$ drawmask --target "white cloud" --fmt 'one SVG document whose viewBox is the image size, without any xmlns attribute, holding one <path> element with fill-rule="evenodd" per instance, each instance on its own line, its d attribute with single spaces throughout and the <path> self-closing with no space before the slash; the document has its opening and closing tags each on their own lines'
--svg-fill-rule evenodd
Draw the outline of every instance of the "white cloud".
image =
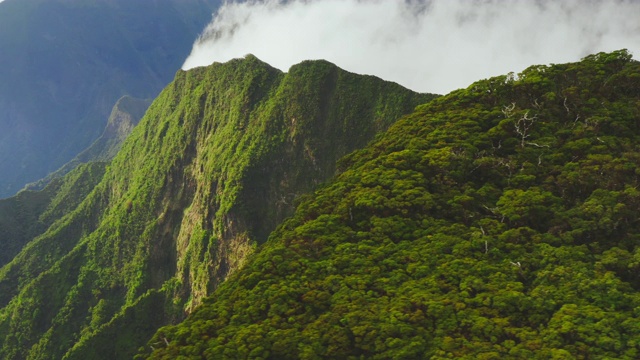
<svg viewBox="0 0 640 360">
<path fill-rule="evenodd" d="M 518 72 L 530 65 L 576 61 L 591 53 L 625 48 L 640 57 L 640 1 L 550 0 L 525 1 L 473 0 L 264 0 L 238 3 L 230 2 L 220 8 L 214 19 L 194 46 L 192 53 L 183 65 L 184 69 L 225 61 L 251 53 L 266 62 L 285 71 L 292 65 L 306 59 L 326 59 L 349 71 L 376 75 L 419 91 L 443 93 L 468 85 L 473 81 L 513 71 Z"/>
</svg>

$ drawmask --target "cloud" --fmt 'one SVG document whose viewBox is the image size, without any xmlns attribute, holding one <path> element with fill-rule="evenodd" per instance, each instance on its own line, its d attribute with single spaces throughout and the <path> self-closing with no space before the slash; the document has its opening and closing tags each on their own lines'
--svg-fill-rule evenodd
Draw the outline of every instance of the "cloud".
<svg viewBox="0 0 640 360">
<path fill-rule="evenodd" d="M 444 93 L 466 86 L 477 80 L 514 71 L 518 72 L 530 65 L 576 61 L 589 54 L 626 48 L 634 55 L 640 56 L 640 1 L 551 0 L 521 1 L 477 0 L 265 0 L 244 2 L 229 2 L 222 6 L 196 43 L 183 68 L 187 69 L 244 56 L 249 53 L 285 71 L 292 65 L 306 59 L 326 59 L 349 71 L 379 76 L 418 91 Z"/>
</svg>

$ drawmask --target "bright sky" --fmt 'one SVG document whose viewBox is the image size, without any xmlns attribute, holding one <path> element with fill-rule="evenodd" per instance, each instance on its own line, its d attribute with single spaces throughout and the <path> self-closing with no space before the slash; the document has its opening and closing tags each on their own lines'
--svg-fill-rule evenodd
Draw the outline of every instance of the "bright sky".
<svg viewBox="0 0 640 360">
<path fill-rule="evenodd" d="M 514 71 L 519 72 L 530 65 L 577 61 L 591 53 L 627 48 L 636 58 L 640 58 L 640 1 L 553 0 L 520 1 L 476 0 L 265 0 L 245 2 L 230 2 L 221 8 L 194 47 L 184 65 L 185 69 L 229 60 L 250 53 L 284 71 L 294 64 L 306 59 L 326 59 L 349 71 L 376 75 L 384 79 L 394 81 L 417 91 L 443 93 L 468 85 L 477 80 Z"/>
</svg>

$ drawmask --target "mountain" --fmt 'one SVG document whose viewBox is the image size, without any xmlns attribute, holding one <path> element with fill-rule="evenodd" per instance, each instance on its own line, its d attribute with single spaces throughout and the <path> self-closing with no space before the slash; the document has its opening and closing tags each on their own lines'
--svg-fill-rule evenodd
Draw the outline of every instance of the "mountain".
<svg viewBox="0 0 640 360">
<path fill-rule="evenodd" d="M 0 197 L 12 196 L 27 183 L 38 180 L 63 165 L 98 138 L 111 109 L 116 100 L 125 95 L 141 98 L 153 98 L 172 78 L 189 52 L 193 42 L 219 4 L 218 0 L 164 0 L 142 1 L 113 0 L 6 0 L 0 3 L 0 128 Z"/>
<path fill-rule="evenodd" d="M 29 184 L 13 198 L 0 199 L 0 268 L 7 263 L 30 241 L 41 234 L 57 220 L 76 207 L 102 178 L 107 163 L 116 155 L 124 141 L 143 116 L 152 101 L 123 96 L 114 106 L 102 135 L 90 146 L 61 168 L 35 183 Z"/>
<path fill-rule="evenodd" d="M 79 166 L 64 177 L 53 178 L 42 191 L 22 191 L 12 198 L 0 199 L 0 268 L 11 261 L 27 243 L 43 233 L 56 221 L 78 206 L 101 179 L 104 174 L 106 163 L 102 162 L 93 162 L 86 165 Z"/>
<path fill-rule="evenodd" d="M 32 190 L 41 190 L 54 179 L 65 175 L 80 165 L 91 162 L 108 162 L 116 155 L 124 141 L 138 123 L 151 103 L 151 100 L 136 99 L 129 96 L 124 96 L 117 101 L 112 110 L 103 133 L 96 141 L 59 169 L 51 173 L 44 178 L 36 182 L 26 185 L 25 189 Z"/>
<path fill-rule="evenodd" d="M 397 119 L 435 96 L 419 94 L 378 78 L 348 73 L 325 61 L 308 61 L 294 66 L 285 74 L 252 56 L 178 73 L 172 83 L 158 96 L 105 171 L 104 176 L 83 201 L 63 215 L 0 270 L 0 357 L 7 359 L 46 359 L 131 358 L 159 327 L 180 321 L 240 267 L 281 221 L 292 214 L 298 199 L 335 175 L 337 159 L 365 145 Z"/>
<path fill-rule="evenodd" d="M 156 359 L 183 358 L 271 358 L 275 359 L 350 358 L 407 359 L 450 358 L 481 359 L 584 359 L 599 358 L 638 359 L 640 352 L 640 223 L 637 212 L 640 207 L 640 65 L 625 50 L 588 56 L 578 63 L 530 67 L 522 72 L 484 80 L 418 107 L 414 113 L 399 120 L 372 144 L 342 159 L 338 177 L 301 202 L 292 218 L 281 224 L 257 252 L 181 324 L 160 329 L 137 357 Z"/>
</svg>

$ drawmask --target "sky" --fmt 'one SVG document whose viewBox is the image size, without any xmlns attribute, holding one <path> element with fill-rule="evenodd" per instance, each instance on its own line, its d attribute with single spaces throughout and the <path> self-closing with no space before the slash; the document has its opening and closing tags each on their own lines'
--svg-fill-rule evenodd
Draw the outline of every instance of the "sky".
<svg viewBox="0 0 640 360">
<path fill-rule="evenodd" d="M 474 81 L 511 72 L 519 72 L 531 65 L 578 61 L 588 54 L 625 48 L 640 60 L 640 0 L 611 1 L 578 0 L 306 0 L 264 0 L 244 2 L 229 1 L 220 8 L 194 45 L 192 52 L 183 65 L 183 70 L 252 54 L 285 72 L 292 65 L 308 59 L 326 59 L 349 71 L 378 76 L 417 91 L 444 94 L 455 89 L 467 87 Z"/>
</svg>

